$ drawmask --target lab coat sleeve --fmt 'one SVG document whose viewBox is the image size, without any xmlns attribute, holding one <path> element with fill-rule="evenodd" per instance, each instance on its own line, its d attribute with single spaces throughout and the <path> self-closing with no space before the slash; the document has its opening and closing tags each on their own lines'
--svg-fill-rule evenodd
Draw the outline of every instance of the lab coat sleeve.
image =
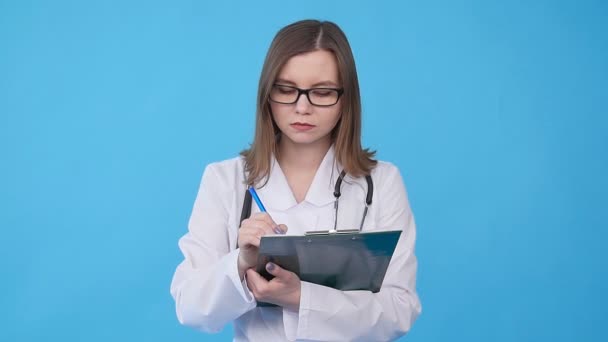
<svg viewBox="0 0 608 342">
<path fill-rule="evenodd" d="M 171 293 L 175 301 L 177 316 L 180 323 L 208 332 L 219 332 L 225 324 L 232 321 L 256 306 L 256 301 L 244 282 L 239 277 L 237 264 L 239 249 L 231 250 L 228 236 L 229 208 L 228 202 L 234 191 L 217 177 L 216 165 L 212 164 L 205 170 L 188 226 L 188 233 L 180 239 L 179 246 L 185 258 L 176 269 L 171 286 Z"/>
<path fill-rule="evenodd" d="M 379 213 L 380 230 L 402 229 L 402 233 L 388 269 L 380 291 L 376 294 L 369 291 L 343 291 L 302 281 L 300 306 L 297 323 L 292 322 L 284 326 L 297 326 L 297 340 L 323 341 L 389 341 L 397 338 L 409 331 L 413 323 L 421 311 L 421 306 L 415 290 L 417 262 L 414 252 L 416 233 L 414 219 L 409 206 L 404 184 L 397 168 L 391 164 L 381 176 L 383 180 L 378 190 L 377 205 L 381 206 Z M 289 319 L 295 315 L 286 314 L 285 318 Z"/>
</svg>

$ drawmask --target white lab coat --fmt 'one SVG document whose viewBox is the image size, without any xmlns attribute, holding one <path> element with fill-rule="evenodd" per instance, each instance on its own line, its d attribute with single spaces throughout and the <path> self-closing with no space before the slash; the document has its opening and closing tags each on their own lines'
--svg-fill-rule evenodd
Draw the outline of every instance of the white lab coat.
<svg viewBox="0 0 608 342">
<path fill-rule="evenodd" d="M 177 268 L 171 286 L 171 293 L 175 300 L 178 320 L 183 324 L 208 332 L 219 332 L 227 323 L 234 322 L 234 341 L 276 341 L 295 340 L 318 341 L 386 341 L 395 339 L 407 332 L 422 309 L 415 289 L 417 264 L 414 249 L 416 232 L 404 185 L 398 169 L 390 163 L 379 162 L 371 174 L 374 184 L 373 200 L 363 227 L 363 231 L 399 229 L 403 231 L 391 261 L 380 292 L 360 291 L 341 291 L 307 282 L 301 282 L 301 297 L 299 311 L 292 311 L 278 307 L 256 307 L 256 302 L 245 281 L 241 282 L 237 268 L 239 250 L 236 246 L 240 215 L 246 188 L 244 181 L 244 162 L 241 157 L 207 165 L 189 223 L 189 231 L 178 242 L 185 259 Z M 333 145 L 321 163 L 304 201 L 297 203 L 277 162 L 273 160 L 268 183 L 257 191 L 268 212 L 277 224 L 286 224 L 290 235 L 303 234 L 307 231 L 332 229 L 334 222 L 334 203 L 333 188 L 342 168 L 335 162 Z M 365 204 L 367 186 L 364 178 L 355 179 L 347 175 L 342 184 L 338 218 L 338 229 L 358 229 Z M 254 202 L 251 213 L 259 211 Z"/>
</svg>

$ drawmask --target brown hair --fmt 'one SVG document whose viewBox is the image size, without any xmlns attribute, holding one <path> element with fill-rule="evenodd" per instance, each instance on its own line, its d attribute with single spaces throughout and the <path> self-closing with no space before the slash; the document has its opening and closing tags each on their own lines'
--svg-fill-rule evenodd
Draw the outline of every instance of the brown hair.
<svg viewBox="0 0 608 342">
<path fill-rule="evenodd" d="M 273 120 L 269 102 L 269 94 L 278 74 L 287 61 L 293 56 L 317 50 L 326 50 L 331 52 L 336 56 L 341 84 L 345 91 L 341 99 L 341 116 L 331 135 L 335 147 L 336 159 L 352 177 L 357 177 L 369 174 L 378 161 L 373 159 L 375 152 L 368 149 L 363 149 L 361 145 L 361 105 L 358 79 L 353 55 L 347 39 L 342 30 L 334 23 L 328 21 L 302 20 L 289 25 L 281 29 L 273 39 L 265 60 L 259 82 L 257 103 L 255 136 L 250 148 L 241 152 L 245 160 L 246 183 L 252 185 L 264 179 L 267 181 L 270 171 L 272 156 L 277 153 L 277 139 L 280 135 L 280 131 Z"/>
</svg>

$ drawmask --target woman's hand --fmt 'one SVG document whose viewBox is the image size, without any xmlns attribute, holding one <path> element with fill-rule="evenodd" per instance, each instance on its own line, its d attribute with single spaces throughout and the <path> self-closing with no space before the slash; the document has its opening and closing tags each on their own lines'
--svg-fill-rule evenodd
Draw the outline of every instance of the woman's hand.
<svg viewBox="0 0 608 342">
<path fill-rule="evenodd" d="M 247 269 L 247 283 L 256 300 L 278 305 L 293 311 L 299 311 L 301 291 L 301 282 L 298 276 L 294 273 L 286 270 L 273 263 L 268 263 L 265 268 L 269 273 L 275 276 L 272 280 L 268 281 L 252 269 Z"/>
<path fill-rule="evenodd" d="M 238 244 L 239 248 L 238 267 L 240 278 L 243 279 L 245 271 L 255 266 L 257 262 L 258 249 L 262 235 L 283 234 L 287 231 L 287 226 L 283 225 L 277 225 L 272 219 L 268 213 L 255 213 L 250 218 L 243 220 L 238 233 Z"/>
</svg>

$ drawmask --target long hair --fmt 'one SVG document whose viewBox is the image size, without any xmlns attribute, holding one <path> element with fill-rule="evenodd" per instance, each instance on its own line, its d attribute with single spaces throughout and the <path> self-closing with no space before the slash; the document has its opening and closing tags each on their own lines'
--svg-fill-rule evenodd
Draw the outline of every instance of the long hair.
<svg viewBox="0 0 608 342">
<path fill-rule="evenodd" d="M 281 29 L 274 38 L 265 59 L 258 86 L 255 136 L 250 148 L 241 152 L 245 160 L 246 183 L 251 186 L 263 180 L 267 182 L 270 172 L 272 156 L 277 154 L 277 137 L 280 136 L 280 131 L 274 121 L 269 102 L 269 94 L 278 74 L 289 59 L 294 56 L 318 50 L 326 50 L 332 52 L 336 57 L 340 79 L 344 92 L 341 98 L 341 117 L 331 133 L 332 142 L 335 147 L 336 160 L 341 164 L 345 171 L 354 177 L 368 175 L 378 162 L 373 159 L 375 152 L 361 147 L 361 104 L 358 80 L 354 58 L 348 41 L 342 30 L 334 22 L 313 20 L 302 20 L 289 25 Z"/>
</svg>

